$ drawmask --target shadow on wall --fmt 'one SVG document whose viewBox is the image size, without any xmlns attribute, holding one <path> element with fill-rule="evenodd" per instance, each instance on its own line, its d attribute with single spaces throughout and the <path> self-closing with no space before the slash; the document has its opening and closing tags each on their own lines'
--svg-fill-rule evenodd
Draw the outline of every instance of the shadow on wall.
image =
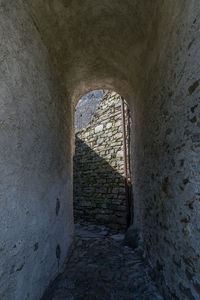
<svg viewBox="0 0 200 300">
<path fill-rule="evenodd" d="M 111 154 L 109 157 L 109 162 L 102 158 L 83 141 L 76 136 L 76 147 L 74 159 L 74 212 L 75 222 L 83 220 L 98 224 L 103 224 L 115 229 L 126 228 L 127 224 L 127 211 L 125 187 L 125 182 L 124 177 L 115 170 L 115 168 L 119 168 L 121 164 L 123 168 L 123 161 L 116 158 L 116 153 Z"/>
</svg>

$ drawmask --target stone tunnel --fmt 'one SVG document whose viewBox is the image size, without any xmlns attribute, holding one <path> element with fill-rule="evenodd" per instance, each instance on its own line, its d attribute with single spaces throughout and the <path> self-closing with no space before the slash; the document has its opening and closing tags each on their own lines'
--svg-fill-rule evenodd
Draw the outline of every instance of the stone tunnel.
<svg viewBox="0 0 200 300">
<path fill-rule="evenodd" d="M 1 238 L 0 243 L 0 300 L 38 300 L 43 294 L 50 281 L 55 278 L 66 259 L 68 250 L 73 238 L 73 202 L 72 161 L 74 150 L 74 109 L 80 98 L 89 91 L 96 89 L 114 90 L 126 99 L 130 108 L 132 121 L 131 138 L 132 181 L 134 204 L 134 225 L 141 233 L 148 258 L 156 271 L 156 279 L 166 299 L 200 299 L 200 183 L 200 87 L 200 8 L 198 0 L 139 0 L 87 0 L 83 2 L 79 0 L 0 0 L 0 131 L 1 208 L 0 213 Z"/>
</svg>

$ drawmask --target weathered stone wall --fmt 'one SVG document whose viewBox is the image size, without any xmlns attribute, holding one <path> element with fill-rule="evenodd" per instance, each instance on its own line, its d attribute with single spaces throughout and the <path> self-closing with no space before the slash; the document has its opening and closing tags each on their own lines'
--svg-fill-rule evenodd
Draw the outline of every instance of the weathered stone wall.
<svg viewBox="0 0 200 300">
<path fill-rule="evenodd" d="M 113 92 L 108 92 L 104 97 L 92 118 L 91 122 L 83 130 L 76 132 L 76 149 L 74 159 L 74 212 L 76 220 L 82 219 L 98 223 L 105 224 L 113 228 L 121 228 L 126 227 L 127 221 L 126 196 L 125 190 L 124 173 L 123 146 L 122 130 L 121 111 L 121 99 L 119 95 Z M 126 127 L 128 119 L 126 108 Z"/>
<path fill-rule="evenodd" d="M 144 241 L 147 251 L 153 265 L 157 271 L 156 278 L 165 294 L 165 299 L 191 299 L 189 300 L 200 299 L 200 262 L 199 258 L 200 242 L 200 99 L 200 89 L 199 85 L 200 71 L 200 38 L 199 34 L 200 22 L 200 7 L 198 1 L 186 1 L 178 10 L 178 4 L 182 1 L 177 1 L 175 7 L 170 9 L 163 19 L 158 31 L 159 45 L 151 60 L 154 65 L 147 77 L 154 79 L 147 82 L 139 97 L 142 101 L 138 104 L 137 111 L 142 111 L 142 114 L 135 114 L 134 120 L 137 124 L 134 131 L 133 156 L 134 166 L 132 171 L 133 176 L 135 207 L 135 221 L 138 228 L 142 229 Z M 169 16 L 176 11 L 176 15 L 172 21 Z"/>
</svg>

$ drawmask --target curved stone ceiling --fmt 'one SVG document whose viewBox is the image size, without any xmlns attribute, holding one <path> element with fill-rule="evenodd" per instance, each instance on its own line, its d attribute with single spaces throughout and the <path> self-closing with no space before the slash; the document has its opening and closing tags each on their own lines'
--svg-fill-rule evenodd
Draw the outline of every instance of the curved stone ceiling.
<svg viewBox="0 0 200 300">
<path fill-rule="evenodd" d="M 149 1 L 117 0 L 113 1 L 86 0 L 84 3 L 79 0 L 68 1 L 64 0 L 55 0 L 51 1 L 41 0 L 29 1 L 29 7 L 35 23 L 51 55 L 58 72 L 61 82 L 71 95 L 77 102 L 80 97 L 91 89 L 100 88 L 110 88 L 127 95 L 132 93 L 136 93 L 138 88 L 142 86 L 145 76 L 145 72 L 149 59 L 152 55 L 157 35 L 157 26 L 160 16 L 160 1 Z"/>
</svg>

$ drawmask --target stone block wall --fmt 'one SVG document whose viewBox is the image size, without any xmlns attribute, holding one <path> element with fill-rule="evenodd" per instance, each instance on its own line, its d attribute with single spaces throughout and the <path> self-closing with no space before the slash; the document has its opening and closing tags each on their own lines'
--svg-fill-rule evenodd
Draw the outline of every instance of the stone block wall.
<svg viewBox="0 0 200 300">
<path fill-rule="evenodd" d="M 113 228 L 119 228 L 126 227 L 127 219 L 126 199 L 124 175 L 123 146 L 121 112 L 121 99 L 119 95 L 113 92 L 107 92 L 96 111 L 87 127 L 81 130 L 76 132 L 76 147 L 74 159 L 74 212 L 76 221 L 82 219 L 101 224 L 105 224 Z M 126 126 L 128 126 L 127 106 L 126 108 Z"/>
</svg>

